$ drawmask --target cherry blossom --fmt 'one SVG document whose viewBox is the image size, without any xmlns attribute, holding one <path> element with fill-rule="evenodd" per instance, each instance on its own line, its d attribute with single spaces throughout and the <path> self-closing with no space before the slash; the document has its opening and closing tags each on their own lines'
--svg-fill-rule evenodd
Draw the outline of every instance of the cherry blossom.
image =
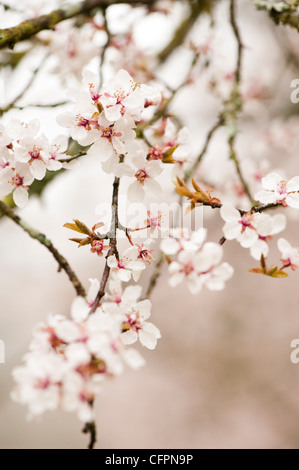
<svg viewBox="0 0 299 470">
<path fill-rule="evenodd" d="M 127 310 L 127 315 L 120 311 L 108 316 L 100 307 L 93 314 L 89 316 L 90 303 L 81 298 L 76 298 L 72 306 L 72 319 L 59 315 L 50 315 L 47 322 L 39 324 L 35 329 L 33 339 L 30 345 L 30 351 L 24 358 L 24 365 L 15 369 L 13 375 L 17 385 L 12 395 L 13 399 L 27 405 L 31 416 L 38 415 L 48 410 L 52 410 L 60 406 L 68 412 L 75 412 L 82 422 L 90 422 L 93 418 L 92 404 L 95 396 L 100 390 L 100 386 L 106 378 L 123 373 L 125 363 L 133 368 L 139 368 L 145 363 L 137 351 L 126 349 L 125 343 L 122 339 L 124 327 L 124 321 L 133 321 L 133 311 Z M 140 322 L 140 330 L 144 328 L 144 332 L 139 334 L 140 340 L 151 349 L 155 341 L 159 336 L 158 329 L 145 321 L 149 315 L 149 309 L 141 302 L 137 302 L 136 323 L 131 325 L 137 332 L 137 322 Z M 99 287 L 97 280 L 92 280 L 89 295 L 94 294 L 95 289 Z M 124 293 L 122 309 L 127 304 L 131 296 Z M 141 293 L 138 289 L 137 296 L 133 295 L 134 302 Z"/>
<path fill-rule="evenodd" d="M 226 223 L 223 228 L 223 232 L 225 237 L 229 240 L 236 239 L 242 246 L 247 248 L 253 245 L 257 241 L 258 237 L 256 230 L 256 219 L 255 221 L 256 214 L 248 213 L 241 215 L 239 211 L 231 205 L 225 203 L 221 208 L 220 212 L 221 216 L 225 221 Z"/>
<path fill-rule="evenodd" d="M 147 85 L 142 84 L 135 82 L 126 70 L 121 69 L 112 80 L 111 80 L 104 85 L 101 91 L 100 102 L 103 107 L 106 118 L 111 121 L 116 121 L 125 115 L 130 117 L 136 121 L 141 120 L 141 113 L 144 108 L 146 99 L 153 103 L 158 104 L 160 100 L 160 93 Z"/>
<path fill-rule="evenodd" d="M 3 197 L 13 192 L 13 199 L 16 205 L 21 208 L 27 204 L 28 198 L 28 190 L 34 179 L 29 167 L 28 164 L 16 162 L 13 167 L 11 166 L 6 166 L 4 169 L 0 170 L 0 197 Z"/>
<path fill-rule="evenodd" d="M 272 216 L 265 214 L 257 214 L 258 222 L 257 229 L 258 239 L 250 248 L 250 253 L 253 258 L 257 260 L 260 260 L 262 253 L 264 257 L 267 257 L 269 252 L 269 247 L 268 243 L 272 238 L 275 235 L 281 232 L 285 229 L 286 225 L 286 218 L 284 214 L 276 214 Z"/>
<path fill-rule="evenodd" d="M 196 252 L 193 250 L 181 250 L 178 255 L 177 261 L 171 261 L 168 270 L 170 275 L 169 284 L 174 287 L 181 283 L 184 280 L 186 280 L 189 291 L 193 294 L 199 293 L 204 285 L 211 290 L 219 290 L 223 289 L 225 285 L 225 281 L 229 279 L 233 274 L 233 268 L 227 263 L 220 264 L 223 254 L 223 250 L 221 246 L 215 243 L 207 242 Z"/>
<path fill-rule="evenodd" d="M 206 238 L 207 234 L 207 229 L 201 228 L 190 235 L 188 230 L 184 228 L 175 228 L 170 231 L 171 237 L 162 240 L 160 246 L 162 252 L 170 256 L 178 254 L 181 250 L 190 251 L 197 251 L 202 245 Z"/>
<path fill-rule="evenodd" d="M 256 259 L 260 259 L 261 255 L 267 256 L 269 251 L 268 242 L 272 237 L 274 235 L 285 229 L 286 221 L 284 214 L 279 214 L 272 216 L 268 214 L 255 212 L 249 212 L 241 215 L 239 211 L 229 204 L 224 204 L 220 211 L 222 217 L 226 222 L 223 228 L 223 232 L 226 239 L 231 240 L 235 239 L 245 248 L 250 248 L 251 255 Z"/>
<path fill-rule="evenodd" d="M 255 199 L 259 201 L 263 204 L 274 204 L 279 203 L 285 206 L 288 206 L 297 209 L 299 208 L 299 176 L 294 176 L 291 180 L 287 181 L 282 178 L 276 173 L 271 173 L 262 179 L 262 184 L 263 190 L 259 191 L 255 194 Z"/>
<path fill-rule="evenodd" d="M 299 268 L 299 249 L 295 247 L 292 246 L 286 239 L 282 238 L 280 238 L 277 243 L 278 247 L 278 248 L 282 254 L 281 262 L 283 263 L 283 268 L 289 267 L 293 270 L 295 270 Z"/>
<path fill-rule="evenodd" d="M 147 161 L 143 155 L 139 155 L 132 159 L 132 161 L 136 168 L 135 174 L 134 175 L 136 180 L 130 184 L 128 191 L 128 197 L 130 201 L 135 202 L 143 200 L 145 193 L 150 196 L 158 196 L 162 190 L 161 186 L 154 178 L 161 174 L 163 170 L 160 161 Z"/>
<path fill-rule="evenodd" d="M 115 255 L 112 255 L 107 258 L 107 263 L 114 273 L 115 272 L 121 281 L 126 282 L 130 280 L 132 275 L 135 282 L 138 280 L 142 272 L 146 267 L 146 263 L 143 258 L 140 254 L 140 247 L 136 246 L 132 246 L 124 252 L 122 257 L 118 259 Z"/>
<path fill-rule="evenodd" d="M 147 299 L 139 301 L 141 294 L 141 287 L 137 285 L 127 287 L 123 290 L 120 282 L 117 277 L 110 281 L 109 286 L 110 294 L 108 293 L 105 297 L 103 305 L 103 312 L 113 314 L 111 315 L 121 314 L 123 319 L 121 340 L 123 344 L 129 345 L 134 343 L 139 339 L 140 343 L 149 349 L 155 349 L 158 340 L 161 336 L 159 329 L 151 323 L 146 321 L 150 316 L 151 302 Z"/>
</svg>

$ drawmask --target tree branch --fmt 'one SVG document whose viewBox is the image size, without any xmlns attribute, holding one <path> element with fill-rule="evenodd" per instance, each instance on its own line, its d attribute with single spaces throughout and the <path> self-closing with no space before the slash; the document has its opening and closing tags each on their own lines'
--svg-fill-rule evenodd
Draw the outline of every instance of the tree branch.
<svg viewBox="0 0 299 470">
<path fill-rule="evenodd" d="M 175 32 L 173 38 L 159 54 L 158 57 L 160 62 L 165 62 L 165 61 L 177 47 L 181 45 L 190 31 L 192 27 L 201 13 L 210 11 L 212 6 L 213 0 L 190 0 L 190 12 L 186 19 L 181 22 L 181 23 Z"/>
<path fill-rule="evenodd" d="M 268 11 L 269 16 L 277 25 L 280 24 L 287 25 L 298 30 L 299 32 L 299 19 L 297 9 L 299 5 L 299 0 L 293 0 L 285 1 L 282 9 L 282 2 L 278 2 L 276 9 L 274 4 L 263 0 L 252 0 L 259 10 L 264 10 Z"/>
<path fill-rule="evenodd" d="M 96 425 L 94 421 L 92 422 L 86 423 L 82 431 L 82 432 L 86 434 L 90 434 L 90 443 L 89 441 L 88 449 L 92 450 L 93 449 L 96 442 Z"/>
<path fill-rule="evenodd" d="M 18 225 L 23 228 L 24 231 L 28 233 L 30 237 L 36 239 L 50 251 L 55 259 L 58 263 L 59 267 L 59 271 L 64 270 L 72 284 L 78 296 L 86 297 L 86 293 L 84 288 L 75 273 L 70 266 L 68 262 L 58 251 L 53 245 L 52 243 L 44 234 L 33 228 L 17 215 L 2 201 L 0 201 L 0 213 L 2 213 L 13 221 Z"/>
<path fill-rule="evenodd" d="M 64 5 L 48 14 L 29 19 L 13 27 L 4 29 L 0 29 L 0 48 L 8 47 L 13 48 L 16 43 L 31 38 L 41 31 L 50 29 L 54 29 L 55 25 L 67 19 L 72 18 L 81 14 L 86 15 L 92 14 L 92 11 L 96 9 L 104 9 L 113 4 L 120 3 L 137 4 L 150 5 L 154 4 L 156 0 L 129 0 L 125 2 L 122 0 L 111 1 L 113 0 L 86 0 L 78 3 Z"/>
<path fill-rule="evenodd" d="M 117 245 L 117 231 L 119 223 L 118 218 L 118 198 L 120 178 L 115 177 L 113 185 L 112 204 L 112 217 L 110 231 L 107 236 L 110 240 L 110 248 L 108 252 L 106 257 L 106 261 L 101 281 L 99 290 L 94 301 L 90 310 L 89 315 L 95 312 L 99 304 L 101 299 L 105 294 L 106 285 L 108 281 L 110 272 L 110 267 L 108 266 L 107 259 L 110 256 L 114 255 L 118 256 Z"/>
</svg>

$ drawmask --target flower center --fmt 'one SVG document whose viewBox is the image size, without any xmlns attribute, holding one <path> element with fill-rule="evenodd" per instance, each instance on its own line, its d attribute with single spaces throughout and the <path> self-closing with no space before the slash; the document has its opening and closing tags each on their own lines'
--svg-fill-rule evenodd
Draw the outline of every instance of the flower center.
<svg viewBox="0 0 299 470">
<path fill-rule="evenodd" d="M 139 181 L 143 185 L 145 180 L 148 176 L 145 170 L 143 169 L 138 170 L 135 174 L 135 176 L 138 182 Z"/>
<path fill-rule="evenodd" d="M 182 267 L 181 272 L 182 272 L 187 276 L 188 276 L 194 271 L 194 267 L 191 261 L 187 263 Z"/>
<path fill-rule="evenodd" d="M 21 177 L 21 176 L 17 174 L 17 175 L 12 178 L 12 183 L 16 186 L 22 186 L 23 184 L 23 177 Z"/>
<path fill-rule="evenodd" d="M 34 145 L 32 151 L 29 152 L 30 155 L 32 159 L 40 159 L 40 150 L 42 149 L 39 149 L 35 146 Z"/>
<path fill-rule="evenodd" d="M 287 182 L 285 181 L 281 181 L 278 186 L 278 191 L 280 195 L 286 194 L 287 192 L 286 188 Z"/>
</svg>

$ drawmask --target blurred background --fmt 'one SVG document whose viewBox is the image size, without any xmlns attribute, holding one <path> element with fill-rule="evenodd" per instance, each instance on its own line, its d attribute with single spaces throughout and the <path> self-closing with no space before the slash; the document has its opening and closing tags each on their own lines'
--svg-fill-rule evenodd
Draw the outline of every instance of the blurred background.
<svg viewBox="0 0 299 470">
<path fill-rule="evenodd" d="M 155 351 L 140 349 L 148 364 L 139 372 L 130 371 L 106 383 L 96 401 L 96 418 L 99 433 L 96 448 L 299 448 L 299 366 L 290 362 L 291 341 L 299 336 L 299 272 L 292 272 L 288 279 L 274 279 L 249 273 L 249 269 L 257 264 L 237 242 L 225 242 L 223 258 L 234 266 L 235 274 L 222 292 L 204 291 L 192 297 L 183 283 L 173 290 L 168 284 L 166 266 L 152 295 L 152 321 L 161 331 L 162 337 Z M 35 324 L 46 319 L 49 313 L 68 315 L 74 292 L 64 273 L 57 273 L 57 265 L 45 248 L 32 239 L 10 220 L 2 218 L 0 222 L 0 337 L 6 345 L 6 363 L 0 365 L 0 448 L 84 448 L 87 440 L 76 417 L 61 411 L 48 413 L 39 420 L 28 423 L 25 408 L 11 401 L 10 393 L 14 386 L 11 373 L 27 350 Z M 275 26 L 264 12 L 258 12 L 250 0 L 239 0 L 238 5 L 238 21 L 244 45 L 243 92 L 246 97 L 237 144 L 238 153 L 245 167 L 250 160 L 255 168 L 262 166 L 271 170 L 280 168 L 287 177 L 298 175 L 299 105 L 290 102 L 290 82 L 299 76 L 299 35 L 288 28 Z M 79 249 L 67 240 L 69 233 L 61 226 L 76 217 L 88 224 L 98 222 L 94 209 L 100 202 L 109 202 L 112 178 L 83 160 L 81 165 L 56 177 L 40 198 L 34 196 L 20 213 L 23 218 L 46 234 L 69 261 L 87 287 L 89 278 L 101 276 L 103 262 L 85 248 Z M 220 109 L 219 93 L 224 97 L 236 59 L 236 46 L 229 21 L 229 1 L 217 2 L 213 16 L 204 15 L 195 23 L 192 40 L 205 44 L 212 37 L 211 65 L 194 84 L 183 89 L 176 97 L 171 108 L 190 130 L 192 155 L 197 155 Z M 233 198 L 234 168 L 228 158 L 226 130 L 218 130 L 198 172 L 198 178 L 220 188 L 224 197 Z M 135 21 L 134 33 L 142 48 L 156 50 L 166 43 L 182 17 L 185 6 L 176 1 L 169 15 L 154 14 L 150 19 Z M 61 110 L 37 110 L 30 108 L 23 111 L 12 110 L 2 119 L 38 117 L 47 135 L 54 136 L 62 132 L 54 120 Z M 183 78 L 190 52 L 180 47 L 161 69 L 161 76 L 175 87 Z M 29 60 L 17 74 L 3 66 L 0 75 L 8 101 L 17 91 L 18 84 L 33 68 Z M 24 104 L 36 102 L 38 98 L 54 96 L 55 78 L 46 70 L 39 83 L 24 98 Z M 222 223 L 219 213 L 204 211 L 204 226 L 208 228 L 208 240 L 217 241 L 222 237 Z M 298 216 L 290 210 L 288 226 L 283 236 L 299 247 Z M 110 16 L 121 22 L 128 12 L 125 6 L 111 7 Z M 174 193 L 168 174 L 161 177 L 166 199 Z M 270 263 L 278 263 L 279 256 L 274 239 L 270 251 Z M 141 277 L 141 284 L 146 288 L 151 269 Z M 217 94 L 211 92 L 211 84 L 216 81 Z M 59 90 L 56 99 L 64 94 Z M 125 184 L 121 191 L 125 198 Z"/>
</svg>

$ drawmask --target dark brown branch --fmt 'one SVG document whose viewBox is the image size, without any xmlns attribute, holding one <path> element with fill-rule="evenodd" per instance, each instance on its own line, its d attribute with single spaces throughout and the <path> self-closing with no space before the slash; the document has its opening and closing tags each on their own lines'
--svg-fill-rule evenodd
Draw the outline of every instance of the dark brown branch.
<svg viewBox="0 0 299 470">
<path fill-rule="evenodd" d="M 43 245 L 50 251 L 57 262 L 59 266 L 59 270 L 64 270 L 72 284 L 78 296 L 86 297 L 86 293 L 84 288 L 75 273 L 70 266 L 68 262 L 58 251 L 53 245 L 52 243 L 44 234 L 33 228 L 17 215 L 2 201 L 0 201 L 0 212 L 9 218 L 13 221 L 18 225 L 23 228 L 23 230 L 29 234 L 29 236 L 39 241 Z"/>
<path fill-rule="evenodd" d="M 92 450 L 93 449 L 96 442 L 97 437 L 96 434 L 96 425 L 94 421 L 93 422 L 87 423 L 85 425 L 82 431 L 82 432 L 86 434 L 90 434 L 90 441 L 88 445 L 88 449 Z"/>
<path fill-rule="evenodd" d="M 234 76 L 234 82 L 230 99 L 226 104 L 227 108 L 224 112 L 226 113 L 227 125 L 231 120 L 234 125 L 237 122 L 238 116 L 242 108 L 242 102 L 240 94 L 241 76 L 241 72 L 243 57 L 243 46 L 236 18 L 236 5 L 235 0 L 230 0 L 230 21 L 237 45 L 237 61 Z M 243 175 L 239 162 L 235 148 L 235 143 L 237 132 L 237 128 L 234 132 L 230 132 L 228 139 L 228 141 L 230 156 L 235 165 L 236 171 L 244 191 L 253 205 L 254 201 L 248 185 Z"/>
<path fill-rule="evenodd" d="M 106 285 L 108 281 L 110 272 L 110 267 L 108 266 L 107 259 L 110 256 L 114 255 L 118 256 L 117 245 L 117 231 L 119 223 L 118 220 L 118 201 L 119 185 L 120 179 L 116 177 L 113 184 L 112 205 L 112 217 L 110 231 L 108 236 L 106 237 L 110 239 L 110 248 L 106 257 L 106 261 L 101 281 L 99 290 L 94 301 L 90 310 L 89 315 L 95 312 L 102 298 L 105 294 Z"/>
<path fill-rule="evenodd" d="M 7 29 L 0 29 L 0 48 L 8 47 L 13 48 L 16 43 L 31 38 L 41 31 L 50 29 L 54 29 L 55 25 L 67 19 L 72 18 L 81 14 L 86 15 L 91 15 L 94 9 L 104 9 L 113 4 L 118 3 L 138 4 L 151 5 L 155 3 L 155 0 L 129 0 L 125 2 L 122 0 L 86 0 L 81 3 L 67 4 L 56 10 L 55 10 L 48 14 L 26 20 L 18 25 Z"/>
</svg>

